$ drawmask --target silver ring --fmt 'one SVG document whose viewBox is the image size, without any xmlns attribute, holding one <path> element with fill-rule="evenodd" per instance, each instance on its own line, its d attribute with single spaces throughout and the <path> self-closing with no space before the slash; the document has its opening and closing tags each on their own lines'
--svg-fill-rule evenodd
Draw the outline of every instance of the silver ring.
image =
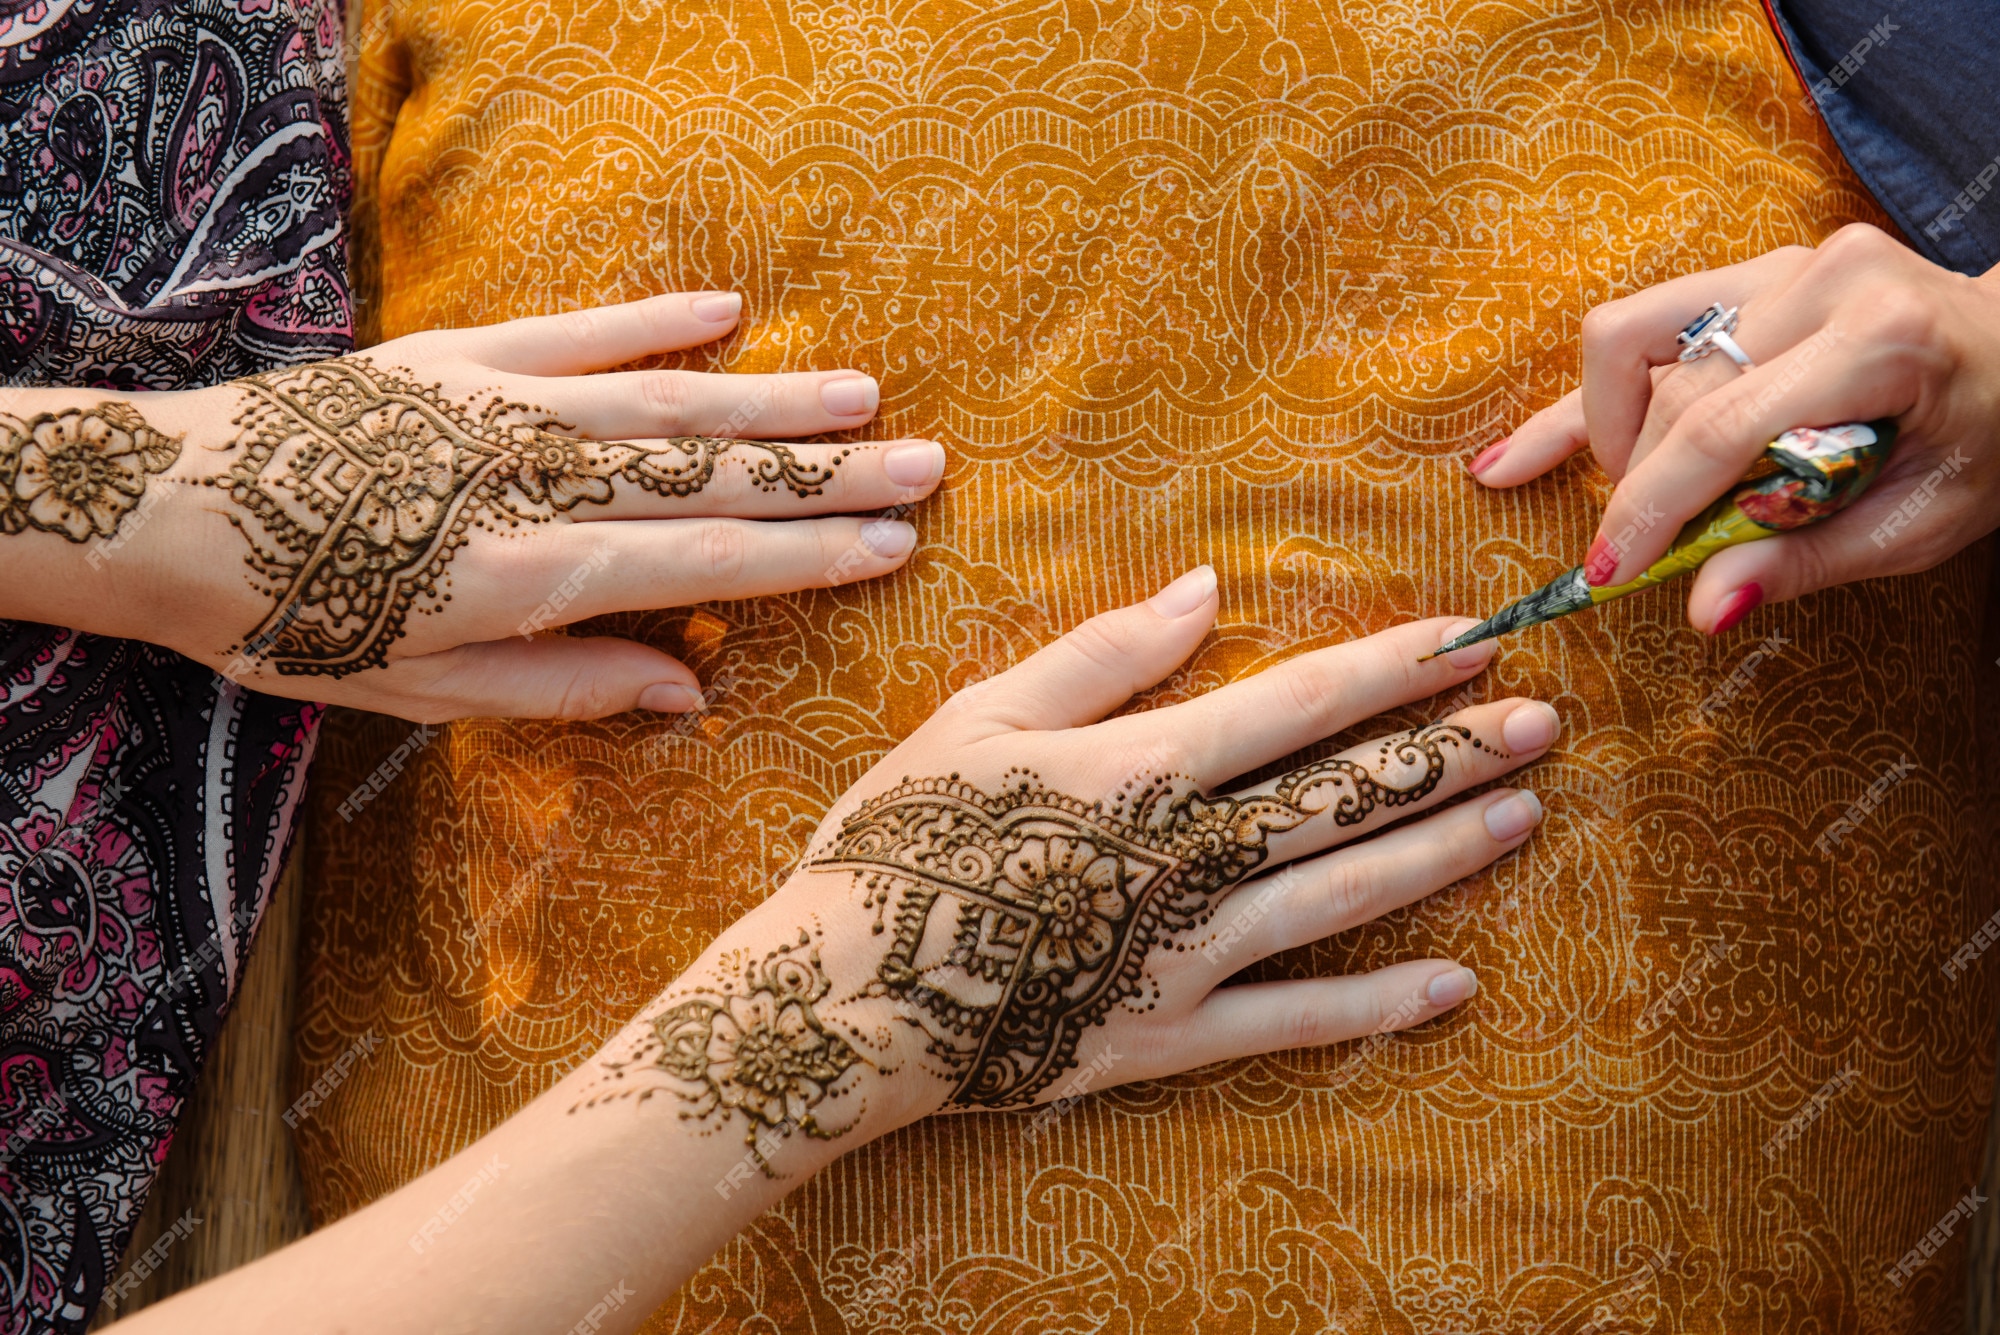
<svg viewBox="0 0 2000 1335">
<path fill-rule="evenodd" d="M 1738 309 L 1715 303 L 1677 334 L 1677 342 L 1682 345 L 1677 359 L 1684 363 L 1693 363 L 1719 350 L 1744 372 L 1754 369 L 1754 363 L 1730 335 L 1738 326 Z"/>
</svg>

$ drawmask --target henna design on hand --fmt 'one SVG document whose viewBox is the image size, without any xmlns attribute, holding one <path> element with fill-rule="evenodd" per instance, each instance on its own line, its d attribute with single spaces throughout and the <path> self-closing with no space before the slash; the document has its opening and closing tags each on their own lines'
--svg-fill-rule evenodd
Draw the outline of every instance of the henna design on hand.
<svg viewBox="0 0 2000 1335">
<path fill-rule="evenodd" d="M 588 443 L 546 429 L 558 425 L 540 410 L 496 396 L 475 410 L 361 356 L 273 372 L 234 383 L 247 395 L 234 457 L 224 475 L 209 482 L 230 492 L 229 518 L 251 544 L 247 562 L 274 606 L 243 642 L 262 646 L 258 659 L 284 674 L 341 676 L 384 664 L 413 607 L 449 601 L 442 586 L 446 567 L 475 527 L 495 531 L 546 522 L 581 505 L 608 503 L 619 480 L 659 495 L 690 497 L 712 482 L 721 456 L 739 447 L 765 453 L 750 474 L 761 490 L 784 486 L 801 497 L 819 494 L 832 469 L 803 464 L 785 445 L 701 436 L 671 438 L 659 449 L 622 442 Z"/>
<path fill-rule="evenodd" d="M 827 1001 L 830 986 L 806 938 L 753 962 L 743 950 L 726 955 L 718 984 L 669 994 L 633 1050 L 602 1063 L 609 1091 L 590 1093 L 573 1110 L 637 1091 L 642 1099 L 663 1086 L 633 1077 L 663 1072 L 689 1105 L 682 1116 L 705 1121 L 744 1112 L 754 1157 L 765 1163 L 760 1131 L 802 1129 L 823 1140 L 842 1134 L 819 1123 L 814 1109 L 864 1069 L 888 1069 L 833 1031 L 837 1024 L 861 1043 L 867 1031 L 844 1016 L 872 1019 L 885 1000 L 894 1019 L 918 1032 L 931 1073 L 952 1085 L 945 1103 L 962 1107 L 1026 1106 L 1074 1066 L 1084 1033 L 1144 990 L 1147 957 L 1205 925 L 1230 888 L 1267 860 L 1268 838 L 1322 814 L 1345 827 L 1432 795 L 1445 777 L 1447 747 L 1469 746 L 1507 758 L 1459 724 L 1436 723 L 1381 742 L 1373 765 L 1340 756 L 1292 770 L 1267 794 L 1211 799 L 1163 774 L 1108 800 L 1085 803 L 1017 770 L 993 793 L 958 778 L 908 780 L 862 804 L 804 864 L 807 870 L 851 873 L 888 946 L 856 993 Z M 1400 784 L 1380 777 L 1392 761 L 1415 776 Z"/>
<path fill-rule="evenodd" d="M 112 537 L 127 514 L 140 505 L 149 477 L 166 471 L 181 454 L 181 439 L 156 430 L 129 404 L 109 400 L 89 407 L 39 414 L 26 420 L 0 413 L 0 534 L 10 535 L 29 529 L 57 534 L 74 543 Z"/>
<path fill-rule="evenodd" d="M 745 1140 L 756 1162 L 769 1172 L 764 1145 L 797 1129 L 823 1141 L 843 1133 L 848 1127 L 827 1128 L 819 1119 L 820 1104 L 844 1091 L 840 1082 L 863 1060 L 853 1047 L 826 1027 L 816 1009 L 831 988 L 809 936 L 802 930 L 797 942 L 757 957 L 741 949 L 723 957 L 726 986 L 678 1000 L 644 1022 L 645 1032 L 626 1055 L 605 1062 L 601 1084 L 585 1095 L 578 1108 L 634 1095 L 642 1103 L 663 1087 L 630 1079 L 635 1072 L 663 1072 L 689 1105 L 681 1117 L 701 1121 L 741 1113 L 747 1121 Z"/>
<path fill-rule="evenodd" d="M 1384 743 L 1380 754 L 1423 769 L 1407 786 L 1385 783 L 1358 761 L 1334 758 L 1293 771 L 1267 796 L 1209 799 L 1158 778 L 1128 798 L 1088 804 L 1044 788 L 1030 775 L 991 795 L 956 779 L 908 781 L 868 802 L 846 820 L 832 846 L 807 862 L 813 870 L 853 870 L 880 916 L 894 903 L 892 943 L 870 992 L 898 1000 L 898 1014 L 924 1032 L 927 1054 L 954 1087 L 947 1102 L 960 1106 L 1024 1106 L 1076 1064 L 1076 1049 L 1085 1031 L 1140 991 L 1143 967 L 1155 946 L 1205 924 L 1225 891 L 1266 860 L 1267 838 L 1325 812 L 1342 826 L 1357 824 L 1379 808 L 1406 805 L 1429 795 L 1444 777 L 1444 748 L 1472 738 L 1464 727 L 1440 723 Z"/>
</svg>

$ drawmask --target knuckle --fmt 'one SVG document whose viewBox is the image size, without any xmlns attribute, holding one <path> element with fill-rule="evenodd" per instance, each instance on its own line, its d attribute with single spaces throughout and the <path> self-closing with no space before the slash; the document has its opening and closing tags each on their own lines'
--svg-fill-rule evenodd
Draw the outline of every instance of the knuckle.
<svg viewBox="0 0 2000 1335">
<path fill-rule="evenodd" d="M 1371 1034 L 1390 1032 L 1395 1028 L 1394 1017 L 1384 986 L 1380 980 L 1373 980 L 1366 993 L 1367 999 L 1365 1006 L 1365 1032 Z"/>
<path fill-rule="evenodd" d="M 1942 525 L 1932 525 L 1920 535 L 1908 560 L 1906 569 L 1895 573 L 1913 573 L 1930 570 L 1951 558 L 1960 549 L 1954 535 Z"/>
<path fill-rule="evenodd" d="M 1303 1007 L 1288 1014 L 1281 1025 L 1281 1043 L 1286 1050 L 1324 1046 L 1334 1039 L 1334 1026 L 1332 1017 L 1320 1009 Z"/>
<path fill-rule="evenodd" d="M 620 703 L 612 699 L 607 682 L 593 673 L 578 671 L 564 684 L 556 700 L 555 717 L 565 720 L 586 720 L 599 718 L 617 711 Z"/>
<path fill-rule="evenodd" d="M 658 295 L 639 301 L 631 307 L 639 328 L 648 341 L 657 345 L 664 345 L 673 339 L 684 305 L 684 299 L 676 295 Z"/>
<path fill-rule="evenodd" d="M 1791 576 L 1795 589 L 1802 591 L 1816 591 L 1838 582 L 1826 552 L 1820 542 L 1808 540 L 1795 543 L 1795 550 L 1790 553 Z"/>
<path fill-rule="evenodd" d="M 681 372 L 659 370 L 640 373 L 639 388 L 643 405 L 660 423 L 665 434 L 677 434 L 683 432 L 689 415 L 691 396 L 689 381 Z"/>
<path fill-rule="evenodd" d="M 556 328 L 578 353 L 588 354 L 596 350 L 601 343 L 603 337 L 600 317 L 594 309 L 581 309 L 562 312 L 555 316 Z"/>
<path fill-rule="evenodd" d="M 1940 313 L 1933 299 L 1927 294 L 1900 283 L 1874 285 L 1862 305 L 1862 318 L 1852 323 L 1868 330 L 1871 340 L 1880 345 L 1907 348 L 1928 348 L 1937 341 Z"/>
<path fill-rule="evenodd" d="M 994 683 L 999 678 L 986 678 L 961 688 L 945 699 L 932 716 L 933 721 L 950 721 L 979 716 L 984 711 Z"/>
<path fill-rule="evenodd" d="M 1371 917 L 1380 882 L 1378 873 L 1367 858 L 1338 859 L 1326 871 L 1322 889 L 1324 908 L 1331 932 Z"/>
<path fill-rule="evenodd" d="M 837 585 L 852 581 L 881 566 L 883 562 L 866 540 L 866 521 L 849 522 L 793 521 L 792 532 L 803 526 L 811 536 L 823 582 Z"/>
<path fill-rule="evenodd" d="M 1634 314 L 1626 298 L 1597 305 L 1586 313 L 1581 323 L 1581 344 L 1584 357 L 1592 361 L 1616 354 L 1638 334 Z"/>
<path fill-rule="evenodd" d="M 1280 682 L 1285 703 L 1295 717 L 1317 730 L 1324 731 L 1339 709 L 1340 692 L 1328 664 L 1307 661 L 1285 670 Z"/>
<path fill-rule="evenodd" d="M 1745 456 L 1743 408 L 1734 397 L 1720 399 L 1708 395 L 1688 406 L 1673 428 L 1684 448 L 1701 458 L 1716 465 L 1733 468 L 1741 464 Z"/>
<path fill-rule="evenodd" d="M 1069 635 L 1071 649 L 1091 665 L 1107 672 L 1124 673 L 1139 643 L 1130 619 L 1114 612 L 1089 619 Z"/>
<path fill-rule="evenodd" d="M 1853 266 L 1877 264 L 1900 252 L 1902 248 L 1878 227 L 1864 222 L 1854 222 L 1843 226 L 1817 248 L 1815 253 L 1819 261 L 1832 268 L 1841 269 Z"/>
<path fill-rule="evenodd" d="M 733 521 L 709 521 L 703 526 L 699 540 L 698 567 L 709 580 L 722 585 L 732 584 L 741 577 L 747 562 L 747 536 L 742 526 Z"/>
<path fill-rule="evenodd" d="M 1155 774 L 1187 774 L 1194 768 L 1194 752 L 1183 736 L 1176 734 L 1155 737 L 1141 748 L 1127 754 L 1120 768 L 1121 777 L 1127 781 L 1145 782 Z"/>
</svg>

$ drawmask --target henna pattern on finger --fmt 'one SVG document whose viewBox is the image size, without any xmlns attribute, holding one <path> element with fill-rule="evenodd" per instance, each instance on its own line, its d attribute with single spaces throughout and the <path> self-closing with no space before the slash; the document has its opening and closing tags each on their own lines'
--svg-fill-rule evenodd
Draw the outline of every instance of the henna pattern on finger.
<svg viewBox="0 0 2000 1335">
<path fill-rule="evenodd" d="M 181 454 L 181 439 L 154 429 L 129 403 L 108 401 L 90 407 L 42 413 L 25 420 L 0 413 L 0 534 L 10 535 L 30 529 L 59 535 L 74 543 L 111 537 L 127 515 L 140 505 L 150 476 L 165 472 Z"/>
<path fill-rule="evenodd" d="M 910 779 L 863 803 L 803 865 L 806 870 L 851 873 L 885 947 L 850 993 L 836 996 L 808 935 L 757 960 L 741 949 L 723 956 L 718 982 L 669 992 L 662 1009 L 636 1023 L 637 1039 L 609 1058 L 572 1112 L 612 1099 L 675 1089 L 687 1119 L 723 1123 L 742 1113 L 752 1161 L 766 1172 L 774 1138 L 798 1130 L 829 1140 L 851 1126 L 827 1127 L 818 1109 L 850 1090 L 865 1069 L 886 1070 L 891 1044 L 860 1023 L 883 1014 L 918 1033 L 928 1070 L 949 1083 L 948 1106 L 1001 1108 L 1027 1106 L 1078 1063 L 1077 1050 L 1088 1030 L 1145 989 L 1148 956 L 1206 925 L 1230 888 L 1268 859 L 1269 838 L 1323 814 L 1344 828 L 1433 795 L 1444 779 L 1448 749 L 1465 745 L 1506 758 L 1459 724 L 1435 723 L 1382 742 L 1373 764 L 1340 756 L 1293 770 L 1265 793 L 1210 799 L 1185 780 L 1159 774 L 1108 799 L 1087 802 L 1053 790 L 1031 773 L 1016 771 L 993 793 L 958 778 Z"/>
<path fill-rule="evenodd" d="M 445 569 L 475 528 L 498 531 L 543 523 L 585 504 L 607 504 L 620 481 L 662 496 L 689 497 L 709 486 L 724 455 L 736 449 L 764 454 L 750 469 L 753 484 L 767 491 L 783 486 L 802 498 L 820 493 L 833 468 L 805 464 L 783 444 L 698 436 L 674 438 L 653 449 L 626 442 L 585 442 L 547 429 L 560 426 L 539 409 L 496 396 L 477 409 L 459 405 L 440 390 L 358 356 L 279 371 L 235 382 L 249 400 L 234 424 L 241 428 L 227 472 L 208 483 L 229 490 L 229 518 L 251 545 L 246 560 L 273 608 L 243 641 L 262 646 L 257 659 L 283 674 L 340 676 L 382 665 L 413 609 L 449 602 Z"/>
<path fill-rule="evenodd" d="M 1314 810 L 1329 811 L 1337 824 L 1344 826 L 1360 823 L 1381 808 L 1409 805 L 1429 796 L 1442 780 L 1444 769 L 1443 746 L 1464 744 L 1503 760 L 1512 756 L 1482 741 L 1461 725 L 1438 723 L 1384 739 L 1377 746 L 1377 764 L 1386 765 L 1392 759 L 1405 766 L 1422 764 L 1423 776 L 1406 788 L 1382 784 L 1365 764 L 1338 756 L 1291 771 L 1277 783 L 1277 795 L 1285 802 L 1302 805 L 1307 795 L 1331 786 L 1334 795 Z"/>
</svg>

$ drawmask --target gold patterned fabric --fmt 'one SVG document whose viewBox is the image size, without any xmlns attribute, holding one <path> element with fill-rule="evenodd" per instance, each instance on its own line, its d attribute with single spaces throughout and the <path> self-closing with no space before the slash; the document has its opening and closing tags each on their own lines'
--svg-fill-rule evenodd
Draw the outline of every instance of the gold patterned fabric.
<svg viewBox="0 0 2000 1335">
<path fill-rule="evenodd" d="M 830 801 L 947 697 L 1099 610 L 1144 596 L 1200 560 L 1221 573 L 1222 625 L 1155 699 L 1186 698 L 1300 652 L 1420 616 L 1488 611 L 1574 562 L 1609 491 L 1585 459 L 1514 493 L 1474 486 L 1463 458 L 1575 383 L 1582 313 L 1642 285 L 1880 218 L 1812 114 L 1755 4 L 1707 1 L 1170 4 L 401 0 L 367 20 L 355 129 L 370 319 L 381 337 L 694 287 L 746 293 L 742 332 L 675 364 L 746 371 L 860 366 L 884 384 L 879 435 L 932 435 L 952 459 L 909 569 L 877 584 L 598 622 L 683 654 L 720 693 L 703 719 L 452 725 L 349 824 L 334 810 L 410 729 L 350 713 L 328 726 L 316 780 L 298 1081 L 308 1085 L 371 1029 L 386 1040 L 298 1131 L 315 1217 L 339 1217 L 466 1144 L 558 1077 L 782 878 Z M 1718 641 L 1687 628 L 1678 591 L 1631 599 L 1515 637 L 1474 690 L 1549 698 L 1566 719 L 1559 749 L 1527 774 L 1549 817 L 1523 852 L 1419 906 L 1262 967 L 1265 976 L 1359 969 L 1433 952 L 1471 963 L 1484 987 L 1467 1009 L 1398 1037 L 1250 1060 L 1091 1096 L 1052 1120 L 988 1113 L 935 1119 L 866 1147 L 799 1190 L 720 1255 L 648 1325 L 654 1331 L 1942 1331 L 1960 1320 L 1964 1229 L 1894 1283 L 1888 1274 L 1977 1182 L 1992 1074 L 1992 971 L 1941 967 L 1996 907 L 1984 551 L 1922 576 L 1845 588 L 1761 612 Z"/>
</svg>

